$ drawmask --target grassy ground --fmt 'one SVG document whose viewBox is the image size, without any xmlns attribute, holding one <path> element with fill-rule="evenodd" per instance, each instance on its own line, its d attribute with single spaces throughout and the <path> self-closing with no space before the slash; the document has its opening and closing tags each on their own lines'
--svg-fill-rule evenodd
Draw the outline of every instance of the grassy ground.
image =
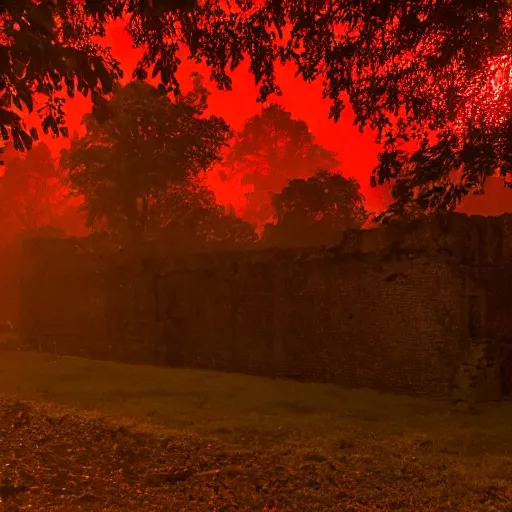
<svg viewBox="0 0 512 512">
<path fill-rule="evenodd" d="M 64 510 L 99 510 L 246 511 L 253 510 L 342 511 L 411 510 L 512 511 L 512 402 L 482 406 L 471 414 L 458 412 L 449 404 L 325 385 L 307 384 L 222 373 L 135 366 L 21 352 L 0 351 L 0 394 L 4 395 L 0 411 L 0 465 L 0 499 L 18 510 Z M 6 458 L 11 466 L 1 467 Z"/>
</svg>

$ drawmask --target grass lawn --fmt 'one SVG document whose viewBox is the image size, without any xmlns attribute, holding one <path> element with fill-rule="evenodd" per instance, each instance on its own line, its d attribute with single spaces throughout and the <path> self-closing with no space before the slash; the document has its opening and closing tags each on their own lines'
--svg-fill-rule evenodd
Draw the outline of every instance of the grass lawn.
<svg viewBox="0 0 512 512">
<path fill-rule="evenodd" d="M 340 511 L 413 510 L 512 511 L 512 402 L 479 406 L 473 414 L 458 412 L 449 404 L 364 390 L 349 390 L 330 385 L 309 384 L 214 372 L 136 366 L 23 352 L 0 351 L 0 394 L 4 396 L 0 440 L 5 437 L 0 453 L 0 480 L 3 458 L 10 457 L 9 488 L 3 491 L 3 501 L 29 510 L 109 510 L 244 511 L 255 510 Z M 33 488 L 20 478 L 22 461 L 29 479 L 36 479 L 33 467 L 51 468 L 38 479 L 45 484 Z M 55 475 L 63 464 L 73 465 L 75 490 L 62 474 L 60 484 L 55 485 Z M 55 461 L 50 455 L 69 445 L 67 454 Z M 100 497 L 115 473 L 115 490 Z M 96 479 L 85 478 L 84 471 L 96 472 Z M 157 474 L 167 476 L 153 486 Z M 77 503 L 85 494 L 91 501 Z"/>
</svg>

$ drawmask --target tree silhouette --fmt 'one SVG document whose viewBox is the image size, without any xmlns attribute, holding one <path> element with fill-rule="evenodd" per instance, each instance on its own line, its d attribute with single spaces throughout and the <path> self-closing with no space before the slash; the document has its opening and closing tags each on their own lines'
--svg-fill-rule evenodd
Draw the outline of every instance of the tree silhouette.
<svg viewBox="0 0 512 512">
<path fill-rule="evenodd" d="M 242 175 L 242 183 L 253 186 L 253 190 L 246 195 L 247 203 L 244 217 L 257 225 L 262 225 L 272 217 L 271 193 L 279 192 L 287 183 L 290 177 L 302 178 L 311 176 L 317 168 L 332 169 L 339 165 L 336 154 L 316 143 L 313 135 L 304 121 L 293 119 L 291 114 L 278 105 L 272 104 L 262 109 L 262 113 L 247 120 L 241 132 L 237 134 L 236 139 L 224 162 L 226 178 Z"/>
<path fill-rule="evenodd" d="M 276 63 L 294 63 L 298 75 L 308 81 L 322 79 L 324 96 L 332 102 L 331 117 L 338 119 L 348 98 L 356 115 L 356 124 L 362 129 L 368 126 L 377 130 L 379 141 L 384 139 L 383 163 L 376 169 L 374 184 L 395 179 L 396 166 L 393 161 L 402 141 L 413 139 L 428 147 L 429 131 L 447 131 L 446 139 L 456 134 L 459 148 L 477 121 L 482 124 L 482 114 L 491 110 L 495 118 L 510 118 L 511 93 L 510 80 L 512 41 L 510 2 L 506 0 L 441 0 L 437 1 L 375 0 L 366 1 L 324 0 L 309 2 L 263 0 L 259 2 L 237 1 L 236 6 L 217 0 L 64 0 L 58 1 L 6 0 L 0 4 L 0 132 L 5 140 L 11 138 L 17 149 L 29 148 L 37 131 L 26 132 L 21 110 L 32 111 L 36 92 L 48 100 L 40 112 L 43 130 L 58 136 L 67 134 L 62 106 L 65 97 L 74 95 L 77 90 L 85 94 L 91 93 L 97 115 L 102 119 L 102 97 L 111 91 L 113 82 L 122 75 L 117 62 L 94 41 L 105 32 L 105 24 L 114 19 L 125 18 L 135 46 L 143 49 L 143 55 L 134 73 L 136 78 L 159 77 L 165 90 L 180 92 L 176 74 L 181 62 L 178 53 L 181 46 L 187 47 L 193 60 L 206 63 L 220 89 L 231 89 L 230 73 L 246 59 L 260 89 L 259 100 L 266 101 L 271 94 L 281 94 L 275 71 Z M 503 126 L 490 139 L 487 131 L 497 129 L 486 113 L 484 126 L 477 126 L 499 153 L 508 135 Z M 419 179 L 428 182 L 426 187 L 444 194 L 442 183 L 452 169 L 443 164 L 443 176 L 436 181 Z M 430 207 L 447 202 L 436 199 Z"/>
<path fill-rule="evenodd" d="M 107 119 L 100 124 L 94 115 L 85 116 L 86 133 L 83 137 L 74 139 L 69 150 L 63 150 L 61 163 L 69 172 L 70 185 L 75 194 L 84 196 L 90 227 L 103 220 L 112 228 L 125 235 L 140 237 L 145 235 L 150 215 L 150 208 L 162 194 L 167 194 L 169 184 L 179 185 L 207 170 L 212 164 L 220 159 L 221 151 L 230 135 L 230 129 L 223 119 L 214 116 L 204 117 L 207 94 L 200 76 L 193 74 L 193 88 L 190 93 L 173 102 L 158 89 L 144 82 L 133 82 L 123 87 L 117 86 L 111 100 L 106 104 L 105 113 Z"/>
<path fill-rule="evenodd" d="M 57 136 L 61 135 L 68 136 L 63 108 L 66 96 L 73 97 L 77 91 L 87 96 L 90 92 L 96 104 L 102 95 L 111 92 L 114 80 L 122 75 L 119 65 L 110 55 L 108 51 L 93 41 L 94 37 L 104 35 L 106 18 L 99 19 L 94 12 L 96 2 L 87 1 L 83 3 L 67 0 L 58 2 L 48 1 L 34 2 L 30 0 L 6 0 L 0 3 L 0 21 L 2 29 L 0 36 L 0 131 L 4 141 L 11 139 L 16 150 L 30 149 L 34 140 L 39 138 L 35 128 L 28 131 L 23 121 L 23 114 L 34 110 L 37 95 L 44 99 L 43 104 L 37 106 L 43 131 Z M 111 15 L 122 15 L 118 7 L 112 5 Z"/>
<path fill-rule="evenodd" d="M 210 249 L 232 249 L 250 246 L 256 242 L 258 238 L 253 226 L 249 223 L 237 217 L 232 209 L 228 209 L 216 203 L 215 195 L 211 189 L 193 182 L 180 185 L 170 185 L 166 194 L 161 196 L 152 209 L 152 233 L 154 237 L 160 240 L 172 242 L 182 250 L 195 251 Z"/>
<path fill-rule="evenodd" d="M 52 157 L 49 147 L 45 144 L 40 142 L 32 147 L 24 157 L 8 148 L 5 152 L 5 162 L 4 173 L 0 180 L 0 214 L 4 219 L 10 216 L 14 216 L 23 230 L 33 230 L 51 225 L 60 214 L 67 201 L 67 194 L 62 182 L 62 177 L 59 169 Z"/>
<path fill-rule="evenodd" d="M 469 193 L 480 194 L 484 192 L 485 182 L 488 177 L 498 175 L 502 177 L 504 186 L 512 187 L 512 115 L 500 126 L 472 122 L 465 134 L 454 132 L 450 127 L 437 133 L 435 141 L 425 141 L 416 151 L 406 151 L 395 141 L 379 157 L 379 164 L 375 172 L 382 184 L 389 180 L 393 185 L 392 192 L 393 200 L 388 208 L 377 217 L 383 222 L 393 217 L 411 218 L 441 210 L 454 210 Z"/>
<path fill-rule="evenodd" d="M 292 179 L 281 192 L 272 196 L 277 220 L 277 224 L 267 224 L 262 237 L 264 245 L 271 246 L 296 246 L 334 245 L 340 242 L 342 230 L 360 228 L 368 216 L 364 207 L 364 197 L 360 194 L 359 185 L 354 179 L 348 179 L 339 174 L 321 170 L 308 179 Z"/>
<path fill-rule="evenodd" d="M 448 103 L 432 104 L 423 94 L 430 88 L 446 100 L 457 101 L 457 95 L 488 63 L 489 57 L 507 54 L 510 42 L 508 27 L 509 2 L 505 0 L 445 0 L 437 2 L 405 2 L 401 0 L 374 0 L 370 2 L 349 2 L 341 0 L 300 3 L 293 0 L 252 2 L 237 2 L 237 9 L 230 9 L 231 4 L 212 0 L 99 0 L 48 2 L 33 2 L 29 0 L 5 0 L 0 8 L 3 25 L 2 54 L 0 69 L 5 91 L 14 86 L 14 97 L 28 105 L 34 90 L 50 97 L 63 85 L 74 92 L 73 78 L 79 78 L 78 88 L 85 91 L 108 92 L 112 79 L 120 74 L 115 62 L 93 42 L 94 36 L 104 35 L 106 22 L 125 16 L 136 46 L 146 49 L 135 74 L 143 77 L 151 67 L 153 76 L 160 76 L 163 85 L 178 88 L 176 73 L 180 60 L 177 54 L 180 42 L 188 47 L 194 59 L 206 62 L 211 68 L 213 77 L 222 89 L 231 88 L 228 68 L 236 69 L 246 55 L 260 88 L 261 99 L 266 100 L 270 94 L 280 91 L 275 78 L 275 63 L 290 61 L 296 63 L 298 74 L 309 80 L 319 76 L 325 79 L 325 95 L 333 101 L 333 115 L 337 118 L 343 106 L 343 94 L 348 93 L 361 123 L 369 121 L 385 127 L 388 116 L 401 107 L 411 108 L 419 119 L 430 117 L 436 112 L 446 119 Z M 3 112 L 3 123 L 11 125 L 15 119 Z M 286 28 L 289 37 L 282 37 Z"/>
</svg>

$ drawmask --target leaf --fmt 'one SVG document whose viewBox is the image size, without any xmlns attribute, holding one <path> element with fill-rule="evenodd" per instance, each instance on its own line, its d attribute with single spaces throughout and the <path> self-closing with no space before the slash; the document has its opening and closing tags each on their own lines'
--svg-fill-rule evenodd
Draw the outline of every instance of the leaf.
<svg viewBox="0 0 512 512">
<path fill-rule="evenodd" d="M 143 81 L 147 79 L 148 75 L 147 71 L 142 68 L 138 66 L 134 71 L 133 70 L 132 77 L 133 79 Z"/>
<path fill-rule="evenodd" d="M 14 96 L 12 100 L 14 104 L 17 109 L 22 110 L 22 104 L 19 96 Z"/>
<path fill-rule="evenodd" d="M 33 140 L 31 136 L 24 130 L 20 130 L 19 133 L 21 138 L 23 142 L 24 147 L 28 150 L 30 150 L 31 149 L 33 144 Z"/>
<path fill-rule="evenodd" d="M 19 98 L 24 102 L 27 108 L 29 113 L 33 113 L 33 107 L 34 107 L 32 95 L 29 90 L 20 90 L 18 94 Z"/>
<path fill-rule="evenodd" d="M 59 132 L 57 123 L 55 119 L 52 115 L 48 115 L 43 121 L 42 123 L 42 127 L 45 134 L 48 134 L 50 130 L 56 136 L 58 136 Z"/>
<path fill-rule="evenodd" d="M 79 80 L 77 88 L 78 92 L 79 92 L 85 97 L 87 97 L 89 92 L 89 87 L 85 81 L 83 80 Z"/>
<path fill-rule="evenodd" d="M 107 94 L 112 92 L 113 85 L 113 81 L 111 76 L 104 64 L 102 60 L 98 57 L 93 60 L 94 69 L 101 83 L 102 87 L 102 91 Z"/>
<path fill-rule="evenodd" d="M 60 127 L 59 130 L 62 136 L 69 138 L 69 131 L 67 127 Z"/>
<path fill-rule="evenodd" d="M 75 94 L 75 80 L 72 78 L 65 78 L 65 84 L 67 89 L 67 93 L 69 97 L 74 98 Z"/>
<path fill-rule="evenodd" d="M 162 62 L 160 59 L 155 62 L 151 76 L 153 78 L 154 78 L 159 74 L 162 66 Z"/>
<path fill-rule="evenodd" d="M 14 147 L 17 151 L 19 151 L 23 152 L 25 148 L 24 147 L 23 142 L 19 133 L 18 130 L 12 130 L 12 135 Z"/>
<path fill-rule="evenodd" d="M 11 125 L 17 122 L 21 121 L 21 117 L 13 111 L 0 108 L 0 124 L 4 125 Z"/>
</svg>

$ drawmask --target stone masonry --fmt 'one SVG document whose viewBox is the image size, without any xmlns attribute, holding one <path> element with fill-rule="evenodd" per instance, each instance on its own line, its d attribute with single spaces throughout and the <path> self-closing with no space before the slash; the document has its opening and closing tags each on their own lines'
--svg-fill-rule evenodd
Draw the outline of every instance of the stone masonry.
<svg viewBox="0 0 512 512">
<path fill-rule="evenodd" d="M 24 342 L 32 348 L 65 354 L 193 368 L 204 368 L 361 387 L 391 392 L 472 402 L 497 400 L 512 392 L 512 317 L 509 313 L 509 285 L 512 281 L 512 216 L 489 218 L 447 214 L 370 230 L 346 232 L 337 248 L 285 249 L 166 256 L 146 248 L 138 255 L 91 250 L 83 240 L 33 240 L 25 245 L 21 291 L 20 320 Z"/>
</svg>

